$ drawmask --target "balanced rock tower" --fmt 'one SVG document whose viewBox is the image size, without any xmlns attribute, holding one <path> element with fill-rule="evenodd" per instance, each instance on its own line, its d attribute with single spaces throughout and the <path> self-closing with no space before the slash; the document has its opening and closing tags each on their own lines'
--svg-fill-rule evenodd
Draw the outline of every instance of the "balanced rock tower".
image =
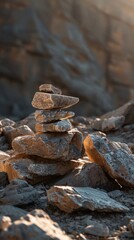
<svg viewBox="0 0 134 240">
<path fill-rule="evenodd" d="M 61 176 L 66 174 L 83 163 L 78 159 L 82 157 L 83 151 L 83 141 L 82 134 L 78 130 L 73 128 L 69 119 L 73 117 L 74 113 L 71 111 L 64 110 L 78 103 L 79 99 L 75 97 L 68 96 L 62 95 L 61 90 L 57 88 L 50 84 L 44 84 L 39 87 L 39 91 L 35 93 L 32 103 L 33 107 L 37 109 L 35 112 L 36 125 L 35 127 L 36 133 L 32 135 L 27 135 L 15 138 L 12 143 L 12 146 L 15 151 L 16 156 L 8 162 L 7 172 L 11 180 L 16 177 L 23 179 L 27 179 L 29 182 L 34 183 L 42 181 L 48 182 L 47 181 L 51 180 L 52 176 Z"/>
</svg>

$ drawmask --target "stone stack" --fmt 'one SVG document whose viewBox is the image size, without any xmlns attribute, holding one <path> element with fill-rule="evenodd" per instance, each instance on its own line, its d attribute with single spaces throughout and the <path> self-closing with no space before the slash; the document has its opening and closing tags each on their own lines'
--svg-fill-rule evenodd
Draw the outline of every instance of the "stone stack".
<svg viewBox="0 0 134 240">
<path fill-rule="evenodd" d="M 35 112 L 36 125 L 35 127 L 36 133 L 32 135 L 28 135 L 15 138 L 12 143 L 12 146 L 18 156 L 15 156 L 7 162 L 5 167 L 8 174 L 10 180 L 17 178 L 25 179 L 33 183 L 39 182 L 43 180 L 46 182 L 51 179 L 55 176 L 60 176 L 64 175 L 82 164 L 78 159 L 82 157 L 83 151 L 83 142 L 82 135 L 77 129 L 73 129 L 71 123 L 68 119 L 74 116 L 74 112 L 63 110 L 79 102 L 79 98 L 68 96 L 62 95 L 60 89 L 56 88 L 50 84 L 44 84 L 39 87 L 39 92 L 36 92 L 33 99 L 32 104 L 37 109 Z"/>
</svg>

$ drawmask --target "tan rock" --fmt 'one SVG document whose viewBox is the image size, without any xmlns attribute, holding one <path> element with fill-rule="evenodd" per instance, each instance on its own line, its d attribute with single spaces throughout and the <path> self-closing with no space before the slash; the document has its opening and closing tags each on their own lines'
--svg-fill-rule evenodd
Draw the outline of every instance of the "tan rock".
<svg viewBox="0 0 134 240">
<path fill-rule="evenodd" d="M 45 109 L 43 110 L 51 109 L 49 110 L 54 109 L 62 109 L 67 108 L 76 104 L 79 102 L 79 98 L 69 96 L 54 94 L 45 93 L 41 92 L 36 92 L 35 94 L 32 102 L 32 106 L 39 109 Z"/>
<path fill-rule="evenodd" d="M 109 175 L 110 176 L 118 181 L 121 185 L 125 186 L 134 187 L 134 156 L 128 146 L 125 144 L 117 142 L 112 142 L 105 137 L 95 134 L 90 134 L 85 138 L 84 143 L 85 150 L 90 160 L 99 164 Z"/>
<path fill-rule="evenodd" d="M 87 187 L 81 187 L 83 188 L 78 187 L 58 186 L 52 186 L 47 192 L 48 202 L 51 204 L 56 206 L 61 210 L 65 212 L 70 213 L 76 210 L 84 209 L 88 209 L 92 211 L 109 212 L 117 212 L 128 211 L 129 209 L 118 202 L 109 197 L 108 194 L 102 191 L 93 188 Z"/>
<path fill-rule="evenodd" d="M 45 132 L 43 133 L 48 132 L 66 132 L 72 129 L 72 125 L 69 120 L 62 120 L 60 121 L 59 121 L 51 123 L 37 123 L 35 127 L 36 132 Z"/>
<path fill-rule="evenodd" d="M 62 94 L 62 91 L 58 88 L 55 87 L 51 84 L 43 84 L 39 86 L 39 91 L 47 93 L 58 94 Z"/>
<path fill-rule="evenodd" d="M 10 126 L 14 126 L 15 124 L 16 123 L 12 120 L 8 118 L 5 118 L 1 120 L 1 123 L 2 127 Z"/>
<path fill-rule="evenodd" d="M 44 123 L 42 122 L 46 123 L 55 121 L 60 120 L 71 118 L 75 115 L 74 113 L 70 111 L 60 110 L 39 110 L 35 111 L 35 118 L 37 122 Z"/>
<path fill-rule="evenodd" d="M 101 115 L 101 119 L 109 118 L 111 117 L 115 117 L 124 116 L 125 118 L 125 122 L 123 123 L 128 124 L 133 124 L 134 122 L 134 100 L 132 100 L 126 103 L 126 104 L 115 110 L 107 113 L 102 116 Z"/>
<path fill-rule="evenodd" d="M 14 221 L 11 226 L 9 226 L 6 230 L 1 232 L 0 235 L 0 239 L 5 240 L 15 239 L 18 240 L 38 240 L 42 239 L 54 240 L 71 240 L 61 229 L 57 223 L 51 220 L 49 216 L 42 210 L 35 210 L 29 213 L 24 216 L 19 220 Z"/>
<path fill-rule="evenodd" d="M 76 159 L 80 158 L 83 154 L 83 140 L 82 135 L 77 129 L 73 129 L 67 133 L 60 133 L 58 134 L 54 133 L 48 134 L 50 133 L 42 134 L 35 134 L 33 137 L 32 135 L 19 137 L 15 138 L 12 143 L 13 148 L 17 153 L 21 154 L 34 155 L 39 156 L 43 158 L 50 159 L 57 159 L 58 161 L 62 160 L 66 161 L 67 160 Z"/>
</svg>

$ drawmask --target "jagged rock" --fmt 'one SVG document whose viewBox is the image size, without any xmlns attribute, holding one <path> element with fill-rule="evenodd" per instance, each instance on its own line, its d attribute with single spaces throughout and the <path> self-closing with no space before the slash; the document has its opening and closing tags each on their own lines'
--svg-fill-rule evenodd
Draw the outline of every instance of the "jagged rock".
<svg viewBox="0 0 134 240">
<path fill-rule="evenodd" d="M 21 157 L 17 156 L 5 162 L 5 171 L 7 172 L 9 180 L 12 181 L 12 180 L 17 178 L 25 180 L 32 184 L 38 183 L 41 182 L 47 183 L 51 181 L 54 181 L 55 177 L 64 175 L 66 174 L 75 168 L 83 164 L 79 161 L 72 161 L 61 163 L 63 162 L 51 162 L 48 160 L 42 159 L 42 161 L 37 159 L 37 160 L 29 156 L 29 158 L 27 157 Z"/>
<path fill-rule="evenodd" d="M 0 150 L 0 161 L 6 159 L 7 159 L 11 156 L 9 154 L 5 153 L 5 152 Z"/>
<path fill-rule="evenodd" d="M 58 110 L 49 110 L 51 111 L 45 110 L 47 111 L 43 110 L 39 110 L 35 111 L 35 118 L 37 122 L 44 123 L 42 122 L 46 123 L 55 121 L 60 120 L 67 119 L 73 117 L 75 114 L 74 113 L 70 111 Z"/>
<path fill-rule="evenodd" d="M 57 223 L 51 220 L 49 216 L 42 210 L 35 210 L 30 213 L 24 216 L 19 220 L 13 222 L 6 230 L 1 232 L 0 235 L 0 239 L 5 240 L 15 239 L 20 240 L 37 240 L 41 239 L 56 240 L 71 240 L 61 229 Z"/>
<path fill-rule="evenodd" d="M 13 148 L 16 152 L 20 154 L 35 155 L 48 159 L 57 159 L 58 161 L 63 160 L 67 161 L 65 160 L 77 159 L 81 157 L 83 153 L 82 151 L 83 147 L 82 140 L 82 135 L 77 129 L 73 129 L 67 133 L 62 133 L 58 134 L 54 133 L 37 134 L 34 136 L 24 136 L 15 138 L 12 143 Z"/>
<path fill-rule="evenodd" d="M 84 233 L 100 237 L 104 237 L 104 238 L 109 236 L 109 232 L 110 234 L 108 226 L 104 225 L 105 224 L 101 224 L 99 223 L 94 221 L 90 221 L 89 225 L 84 229 Z"/>
<path fill-rule="evenodd" d="M 101 119 L 109 118 L 114 117 L 124 116 L 125 118 L 124 124 L 133 124 L 134 122 L 134 100 L 132 100 L 126 103 L 126 104 L 115 110 L 107 113 L 102 116 L 101 115 Z"/>
<path fill-rule="evenodd" d="M 48 132 L 66 132 L 72 129 L 72 126 L 69 120 L 61 120 L 63 121 L 59 121 L 51 123 L 45 123 L 47 124 L 41 123 L 37 123 L 35 127 L 37 133 L 38 132 L 45 132 L 43 133 Z"/>
<path fill-rule="evenodd" d="M 18 220 L 19 219 L 23 216 L 27 214 L 27 211 L 24 210 L 17 207 L 16 207 L 9 205 L 0 205 L 0 217 L 5 216 L 6 216 L 10 217 L 12 221 Z"/>
<path fill-rule="evenodd" d="M 23 205 L 34 202 L 35 201 L 38 199 L 39 195 L 36 189 L 35 189 L 25 181 L 23 180 L 15 179 L 17 180 L 14 180 L 8 185 L 3 189 L 0 192 L 0 204 L 4 204 L 15 205 L 15 206 L 19 205 Z"/>
<path fill-rule="evenodd" d="M 125 186 L 134 187 L 134 156 L 131 151 L 126 144 L 121 143 L 117 142 L 112 142 L 105 137 L 101 136 L 97 134 L 90 134 L 85 138 L 84 143 L 85 150 L 90 160 L 99 164 L 110 176 L 118 181 L 121 185 Z"/>
<path fill-rule="evenodd" d="M 7 139 L 10 145 L 12 143 L 13 139 L 14 139 L 19 136 L 32 135 L 35 133 L 26 125 L 23 125 L 15 128 L 11 126 L 7 126 L 3 128 L 3 133 Z"/>
<path fill-rule="evenodd" d="M 9 183 L 7 173 L 5 172 L 0 172 L 0 187 L 4 187 Z M 0 170 L 1 170 L 1 169 L 0 168 Z"/>
<path fill-rule="evenodd" d="M 101 130 L 99 131 L 106 132 L 116 130 L 122 127 L 125 121 L 125 117 L 124 116 L 120 116 L 118 117 L 114 117 L 106 118 L 102 119 L 98 118 L 93 121 L 92 128 L 96 130 Z"/>
<path fill-rule="evenodd" d="M 7 229 L 11 224 L 11 220 L 10 217 L 6 216 L 0 216 L 0 231 Z"/>
<path fill-rule="evenodd" d="M 48 202 L 53 205 L 57 206 L 60 210 L 70 213 L 76 210 L 84 209 L 88 209 L 92 211 L 109 212 L 116 212 L 129 211 L 129 209 L 118 202 L 109 197 L 108 194 L 102 191 L 88 187 L 78 187 L 58 186 L 52 186 L 47 192 Z"/>
<path fill-rule="evenodd" d="M 62 109 L 67 108 L 76 104 L 79 102 L 79 98 L 74 97 L 70 96 L 60 95 L 56 94 L 52 94 L 40 92 L 36 92 L 33 98 L 32 102 L 32 106 L 38 109 L 48 110 L 48 109 L 52 110 L 53 109 Z"/>
<path fill-rule="evenodd" d="M 45 92 L 46 93 L 59 94 L 60 94 L 61 96 L 62 92 L 59 88 L 54 87 L 52 84 L 43 84 L 39 86 L 39 91 Z"/>
<path fill-rule="evenodd" d="M 118 188 L 118 187 L 117 183 L 110 178 L 110 179 L 108 178 L 102 169 L 98 164 L 94 163 L 86 163 L 75 169 L 69 174 L 63 178 L 61 180 L 57 181 L 56 185 L 61 186 L 68 185 L 66 186 L 81 187 L 87 187 L 98 188 L 102 188 L 108 190 L 116 188 Z"/>
</svg>

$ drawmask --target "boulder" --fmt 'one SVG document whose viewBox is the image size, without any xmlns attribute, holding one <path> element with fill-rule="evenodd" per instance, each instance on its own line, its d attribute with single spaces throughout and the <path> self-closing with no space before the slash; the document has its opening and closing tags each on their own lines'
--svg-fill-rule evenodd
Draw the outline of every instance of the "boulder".
<svg viewBox="0 0 134 240">
<path fill-rule="evenodd" d="M 67 133 L 58 133 L 60 134 L 53 133 L 49 133 L 32 135 L 19 137 L 15 138 L 12 143 L 12 146 L 15 151 L 20 154 L 35 155 L 48 159 L 56 159 L 59 161 L 61 160 L 66 161 L 74 159 L 77 159 L 81 157 L 83 153 L 82 151 L 83 149 L 82 135 L 77 129 L 73 129 Z"/>
<path fill-rule="evenodd" d="M 129 147 L 126 144 L 118 142 L 113 142 L 109 140 L 104 136 L 103 136 L 96 134 L 90 134 L 85 138 L 84 143 L 85 150 L 90 160 L 97 163 L 98 164 L 106 171 L 109 176 L 115 179 L 123 186 L 134 187 L 134 156 L 131 151 Z"/>
<path fill-rule="evenodd" d="M 121 128 L 123 125 L 125 121 L 125 117 L 124 116 L 120 116 L 118 117 L 114 117 L 106 118 L 102 119 L 98 118 L 93 121 L 92 126 L 93 129 L 98 130 L 103 132 L 114 131 Z"/>
<path fill-rule="evenodd" d="M 129 209 L 118 202 L 109 197 L 107 193 L 93 188 L 87 187 L 79 187 L 59 186 L 54 186 L 47 190 L 48 203 L 56 206 L 61 210 L 65 212 L 70 213 L 77 210 L 87 209 L 92 211 L 107 212 L 124 212 L 129 211 Z"/>
</svg>

